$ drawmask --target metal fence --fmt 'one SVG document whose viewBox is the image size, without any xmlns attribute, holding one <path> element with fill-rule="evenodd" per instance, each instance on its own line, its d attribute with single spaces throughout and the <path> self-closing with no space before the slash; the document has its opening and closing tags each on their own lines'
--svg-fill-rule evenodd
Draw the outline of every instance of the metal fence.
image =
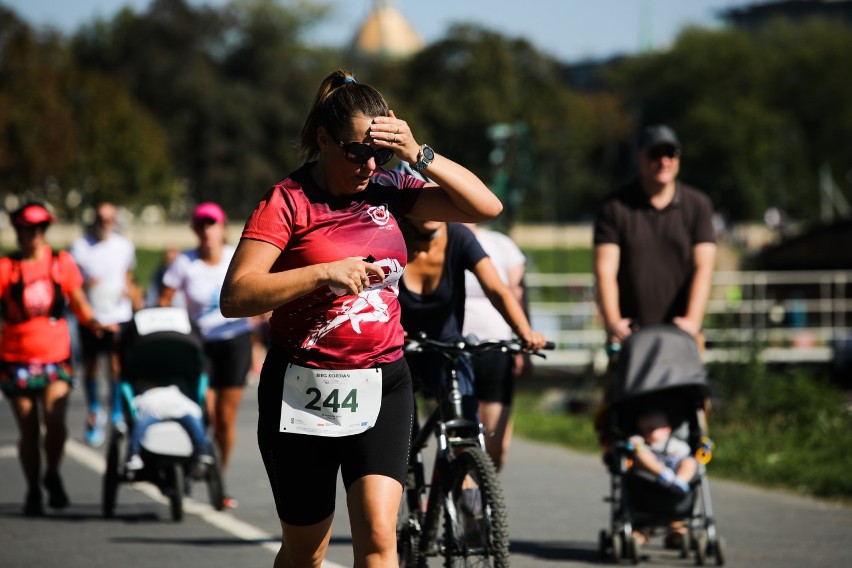
<svg viewBox="0 0 852 568">
<path fill-rule="evenodd" d="M 841 363 L 852 356 L 852 271 L 753 272 L 718 272 L 714 274 L 713 287 L 704 322 L 704 332 L 707 340 L 706 361 L 746 360 L 755 356 L 766 362 L 815 363 Z M 603 349 L 605 335 L 594 299 L 594 282 L 592 274 L 553 274 L 531 273 L 526 276 L 533 326 L 557 343 L 557 348 L 541 365 L 567 367 L 604 366 L 606 361 Z"/>
</svg>

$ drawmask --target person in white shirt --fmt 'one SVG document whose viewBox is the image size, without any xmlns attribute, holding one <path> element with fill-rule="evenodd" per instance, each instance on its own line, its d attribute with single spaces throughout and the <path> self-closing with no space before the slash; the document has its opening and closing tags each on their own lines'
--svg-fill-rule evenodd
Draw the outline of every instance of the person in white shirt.
<svg viewBox="0 0 852 568">
<path fill-rule="evenodd" d="M 206 400 L 214 438 L 221 452 L 221 467 L 224 474 L 228 466 L 236 438 L 236 416 L 244 391 L 252 357 L 251 326 L 249 318 L 225 318 L 220 309 L 220 293 L 235 247 L 225 243 L 226 215 L 218 203 L 206 202 L 197 206 L 193 214 L 191 226 L 199 240 L 198 247 L 180 252 L 163 275 L 159 306 L 170 306 L 176 292 L 182 291 L 189 315 L 201 331 L 210 377 L 210 389 Z M 236 500 L 226 495 L 224 506 L 230 508 L 236 507 Z"/>
<path fill-rule="evenodd" d="M 133 243 L 116 232 L 118 209 L 113 203 L 103 202 L 96 206 L 96 217 L 87 234 L 75 240 L 69 251 L 80 268 L 83 277 L 86 296 L 94 311 L 95 317 L 103 326 L 103 334 L 97 337 L 84 325 L 79 326 L 79 332 L 84 370 L 84 385 L 88 408 L 85 437 L 88 444 L 96 448 L 103 443 L 106 414 L 101 407 L 98 384 L 98 367 L 99 355 L 104 354 L 108 359 L 108 373 L 111 381 L 113 409 L 113 422 L 120 427 L 123 422 L 120 406 L 116 404 L 117 382 L 120 370 L 119 357 L 117 350 L 121 329 L 131 320 L 134 310 L 142 306 L 141 292 L 134 282 L 134 272 L 136 265 L 136 252 Z"/>
<path fill-rule="evenodd" d="M 473 359 L 476 397 L 479 402 L 480 419 L 486 430 L 486 449 L 499 471 L 505 463 L 512 433 L 511 409 L 514 393 L 514 381 L 531 370 L 529 354 L 514 355 L 493 351 L 480 354 Z M 479 242 L 490 258 L 501 279 L 526 311 L 523 281 L 525 271 L 526 257 L 510 237 L 499 232 L 468 224 Z M 468 271 L 465 276 L 466 299 L 463 332 L 464 336 L 474 335 L 480 339 L 512 339 L 514 335 L 512 329 L 484 292 L 476 276 Z"/>
</svg>

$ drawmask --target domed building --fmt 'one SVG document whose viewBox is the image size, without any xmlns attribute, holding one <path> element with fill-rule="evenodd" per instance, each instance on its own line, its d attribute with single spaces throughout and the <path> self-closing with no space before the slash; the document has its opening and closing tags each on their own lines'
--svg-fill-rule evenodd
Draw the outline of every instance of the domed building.
<svg viewBox="0 0 852 568">
<path fill-rule="evenodd" d="M 357 31 L 352 42 L 353 49 L 364 55 L 391 58 L 403 58 L 409 56 L 424 48 L 424 42 L 419 34 L 401 12 L 397 9 L 395 0 L 373 0 L 373 7 L 367 18 Z"/>
</svg>

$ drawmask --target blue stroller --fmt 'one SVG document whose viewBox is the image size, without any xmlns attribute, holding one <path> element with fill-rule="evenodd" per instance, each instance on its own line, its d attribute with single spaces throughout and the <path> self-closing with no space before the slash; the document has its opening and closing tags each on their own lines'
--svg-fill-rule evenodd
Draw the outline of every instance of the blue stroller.
<svg viewBox="0 0 852 568">
<path fill-rule="evenodd" d="M 222 510 L 224 494 L 220 466 L 214 443 L 210 444 L 214 464 L 202 464 L 198 462 L 190 436 L 178 422 L 170 420 L 156 423 L 144 430 L 141 447 L 144 464 L 141 470 L 131 472 L 125 467 L 130 437 L 137 422 L 132 400 L 147 387 L 176 385 L 186 397 L 198 404 L 204 413 L 206 425 L 206 406 L 207 376 L 204 370 L 204 354 L 200 336 L 183 308 L 148 308 L 136 313 L 129 328 L 122 336 L 120 346 L 122 377 L 120 385 L 123 413 L 126 429 L 113 427 L 109 437 L 106 468 L 102 486 L 102 511 L 105 517 L 113 517 L 119 485 L 123 482 L 152 482 L 169 500 L 172 520 L 179 521 L 183 519 L 183 496 L 189 492 L 191 480 L 207 482 L 210 503 L 217 510 Z"/>
<path fill-rule="evenodd" d="M 605 401 L 606 411 L 599 416 L 598 427 L 606 446 L 604 460 L 610 475 L 610 495 L 604 499 L 610 503 L 611 515 L 610 527 L 599 533 L 599 553 L 619 564 L 623 559 L 638 564 L 642 547 L 634 532 L 639 531 L 648 536 L 667 530 L 674 523 L 681 523 L 686 530 L 680 539 L 680 558 L 686 558 L 693 553 L 696 565 L 702 565 L 712 556 L 717 566 L 725 563 L 725 541 L 717 534 L 706 467 L 712 456 L 713 443 L 708 437 L 705 407 L 709 391 L 708 376 L 693 338 L 672 324 L 642 328 L 627 338 L 618 352 Z M 652 409 L 663 412 L 671 426 L 671 438 L 685 442 L 697 462 L 697 473 L 688 484 L 688 491 L 681 493 L 662 486 L 653 474 L 635 465 L 628 438 L 637 434 L 637 418 Z"/>
</svg>

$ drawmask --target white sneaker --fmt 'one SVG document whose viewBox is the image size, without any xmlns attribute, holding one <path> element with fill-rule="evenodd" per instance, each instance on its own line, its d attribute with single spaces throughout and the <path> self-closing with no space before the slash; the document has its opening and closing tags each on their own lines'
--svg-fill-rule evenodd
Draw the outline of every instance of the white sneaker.
<svg viewBox="0 0 852 568">
<path fill-rule="evenodd" d="M 135 454 L 130 457 L 125 466 L 127 470 L 133 472 L 141 470 L 144 466 L 144 462 L 138 454 Z"/>
</svg>

